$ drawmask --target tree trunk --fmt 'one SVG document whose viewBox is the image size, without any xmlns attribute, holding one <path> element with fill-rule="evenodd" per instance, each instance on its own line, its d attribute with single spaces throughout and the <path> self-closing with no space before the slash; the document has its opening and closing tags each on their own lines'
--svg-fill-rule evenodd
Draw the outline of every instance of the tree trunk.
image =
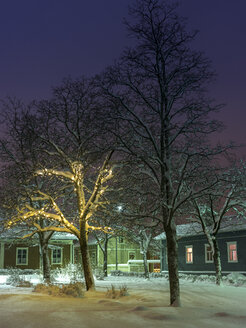
<svg viewBox="0 0 246 328">
<path fill-rule="evenodd" d="M 176 235 L 176 227 L 174 223 L 172 221 L 171 225 L 168 225 L 165 230 L 166 234 L 167 247 L 168 255 L 168 266 L 169 276 L 170 298 L 170 305 L 173 306 L 177 307 L 181 306 L 180 297 L 179 275 L 178 272 L 178 247 Z"/>
<path fill-rule="evenodd" d="M 216 274 L 216 284 L 220 286 L 222 282 L 221 262 L 220 256 L 220 252 L 217 241 L 214 237 L 213 239 L 214 253 L 213 255 L 215 268 Z"/>
<path fill-rule="evenodd" d="M 108 257 L 107 246 L 108 248 L 108 241 L 107 236 L 104 244 L 104 253 L 103 251 L 104 256 L 104 260 L 103 269 L 104 277 L 107 277 L 108 275 L 107 271 Z"/>
<path fill-rule="evenodd" d="M 87 233 L 85 228 L 85 224 L 83 224 L 81 228 L 80 241 L 80 245 L 82 260 L 84 274 L 87 292 L 89 290 L 94 290 L 95 288 L 95 284 L 93 275 L 90 262 L 89 251 L 87 237 Z"/>
<path fill-rule="evenodd" d="M 50 283 L 51 276 L 50 273 L 50 263 L 48 249 L 48 240 L 40 239 L 41 257 L 42 264 L 43 278 L 46 283 Z"/>
<path fill-rule="evenodd" d="M 147 259 L 147 252 L 143 250 L 143 254 L 144 268 L 144 274 L 146 279 L 149 279 L 149 273 Z"/>
<path fill-rule="evenodd" d="M 42 248 L 43 250 L 43 258 L 42 256 L 43 264 L 43 275 L 45 282 L 50 283 L 50 277 L 51 279 L 50 272 L 50 263 L 48 249 L 48 242 L 45 242 Z"/>
</svg>

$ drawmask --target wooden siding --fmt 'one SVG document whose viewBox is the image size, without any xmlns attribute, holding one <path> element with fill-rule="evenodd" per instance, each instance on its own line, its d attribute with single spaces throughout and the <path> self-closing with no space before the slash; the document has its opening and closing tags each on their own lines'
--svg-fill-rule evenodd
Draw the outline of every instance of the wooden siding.
<svg viewBox="0 0 246 328">
<path fill-rule="evenodd" d="M 39 247 L 37 246 L 32 247 L 32 246 L 23 243 L 21 244 L 17 244 L 9 245 L 5 244 L 4 261 L 4 268 L 10 268 L 29 269 L 39 269 L 40 264 L 39 259 Z M 28 264 L 26 265 L 17 265 L 16 262 L 16 252 L 17 248 L 28 248 Z"/>
<path fill-rule="evenodd" d="M 179 271 L 191 272 L 193 271 L 206 274 L 215 272 L 214 263 L 205 263 L 205 244 L 208 244 L 206 237 L 203 235 L 198 235 L 196 236 L 183 237 L 178 240 L 178 259 Z M 221 260 L 222 272 L 228 273 L 233 271 L 242 272 L 246 272 L 246 231 L 235 231 L 233 232 L 227 232 L 218 234 L 217 238 L 219 247 L 221 254 Z M 228 262 L 227 243 L 230 242 L 237 242 L 237 248 L 238 262 L 233 262 L 235 263 Z M 167 241 L 163 240 L 163 244 L 161 256 L 162 260 L 162 271 L 166 271 L 168 270 L 166 258 L 166 242 Z M 187 264 L 186 261 L 186 246 L 190 245 L 194 246 L 193 247 L 193 263 Z"/>
<path fill-rule="evenodd" d="M 118 264 L 127 264 L 127 263 L 129 259 L 129 253 L 134 253 L 136 261 L 137 260 L 142 260 L 143 258 L 142 254 L 140 253 L 139 246 L 136 244 L 124 238 L 123 243 L 119 243 L 119 238 L 117 238 L 117 260 Z M 114 237 L 109 240 L 108 245 L 108 265 L 117 263 L 116 262 L 116 238 Z M 98 263 L 99 267 L 103 265 L 103 254 L 101 250 L 99 249 Z"/>
<path fill-rule="evenodd" d="M 97 265 L 97 245 L 89 245 L 89 252 L 90 260 L 93 270 Z M 82 259 L 81 255 L 80 246 L 77 244 L 74 249 L 74 263 L 77 264 L 81 264 L 82 266 Z"/>
<path fill-rule="evenodd" d="M 8 268 L 32 269 L 40 269 L 40 261 L 39 246 L 33 246 L 27 243 L 15 243 L 17 244 L 4 243 L 4 261 L 3 268 L 7 269 Z M 65 243 L 53 242 L 52 245 L 54 246 L 58 246 L 62 248 L 62 264 L 52 264 L 51 257 L 52 251 L 49 247 L 49 256 L 52 270 L 53 269 L 61 267 L 64 267 L 73 261 L 71 257 L 71 250 L 72 244 Z M 27 265 L 16 265 L 16 254 L 17 248 L 28 248 L 28 261 Z"/>
</svg>

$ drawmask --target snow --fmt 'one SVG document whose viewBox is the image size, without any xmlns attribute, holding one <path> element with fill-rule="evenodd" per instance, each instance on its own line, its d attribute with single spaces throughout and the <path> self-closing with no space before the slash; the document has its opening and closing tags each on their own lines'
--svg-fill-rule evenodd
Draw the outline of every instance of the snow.
<svg viewBox="0 0 246 328">
<path fill-rule="evenodd" d="M 168 282 L 166 278 L 153 278 L 149 280 L 135 277 L 111 276 L 102 280 L 96 280 L 97 292 L 86 292 L 83 298 L 56 297 L 33 293 L 31 288 L 18 288 L 4 284 L 6 280 L 0 275 L 0 328 L 7 328 L 59 328 L 65 328 L 69 327 L 78 328 L 106 328 L 110 327 L 125 328 L 156 327 L 193 328 L 219 328 L 246 327 L 246 288 L 227 285 L 219 287 L 207 280 L 191 282 L 187 279 L 180 279 L 182 308 L 174 308 L 169 306 L 169 297 Z M 110 299 L 106 297 L 106 291 L 112 284 L 116 287 L 127 286 L 129 295 L 118 299 Z"/>
</svg>

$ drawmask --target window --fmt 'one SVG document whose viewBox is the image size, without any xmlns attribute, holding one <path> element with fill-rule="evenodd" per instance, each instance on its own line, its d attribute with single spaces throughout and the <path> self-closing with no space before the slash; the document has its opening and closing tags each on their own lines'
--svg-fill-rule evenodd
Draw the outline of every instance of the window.
<svg viewBox="0 0 246 328">
<path fill-rule="evenodd" d="M 16 265 L 27 265 L 28 263 L 28 248 L 17 248 L 16 251 Z"/>
<path fill-rule="evenodd" d="M 124 238 L 122 237 L 118 237 L 119 244 L 120 243 L 124 243 Z"/>
<path fill-rule="evenodd" d="M 205 244 L 205 263 L 213 263 L 213 255 L 211 246 L 209 244 Z"/>
<path fill-rule="evenodd" d="M 167 247 L 165 247 L 166 251 L 166 264 L 168 264 L 168 251 Z"/>
<path fill-rule="evenodd" d="M 227 244 L 228 258 L 228 262 L 238 262 L 237 249 L 237 243 L 235 242 L 228 242 Z"/>
<path fill-rule="evenodd" d="M 62 249 L 60 248 L 54 248 L 56 249 L 52 249 L 52 264 L 62 264 Z"/>
<path fill-rule="evenodd" d="M 94 267 L 95 265 L 96 267 L 97 263 L 96 251 L 91 251 L 90 253 L 90 257 L 91 263 Z"/>
<path fill-rule="evenodd" d="M 135 258 L 135 252 L 129 252 L 128 255 L 128 259 L 130 260 L 134 260 Z"/>
<path fill-rule="evenodd" d="M 188 264 L 192 264 L 193 262 L 193 246 L 186 246 L 186 263 Z"/>
</svg>

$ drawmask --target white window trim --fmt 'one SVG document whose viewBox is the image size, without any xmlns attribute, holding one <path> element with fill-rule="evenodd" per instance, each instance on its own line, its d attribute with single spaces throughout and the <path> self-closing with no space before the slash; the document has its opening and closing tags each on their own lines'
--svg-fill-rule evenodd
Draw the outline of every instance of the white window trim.
<svg viewBox="0 0 246 328">
<path fill-rule="evenodd" d="M 17 247 L 16 250 L 16 265 L 20 266 L 22 265 L 26 265 L 24 266 L 28 265 L 28 247 Z M 26 263 L 18 263 L 18 250 L 26 250 L 26 255 L 27 253 L 26 259 Z"/>
<path fill-rule="evenodd" d="M 51 257 L 51 264 L 54 265 L 62 265 L 63 261 L 63 248 L 61 247 L 54 247 L 56 248 L 52 248 Z M 61 251 L 61 262 L 57 263 L 58 262 L 54 263 L 53 260 L 53 251 L 57 249 L 60 249 Z"/>
<path fill-rule="evenodd" d="M 186 247 L 185 252 L 186 265 L 187 264 L 193 264 L 194 254 L 193 249 L 193 245 L 188 245 L 184 247 Z M 192 248 L 192 261 L 190 262 L 187 261 L 187 250 L 188 248 Z"/>
<path fill-rule="evenodd" d="M 228 259 L 228 263 L 238 263 L 238 253 L 237 242 L 235 241 L 231 241 L 233 242 L 227 242 L 227 251 Z M 229 257 L 230 253 L 229 246 L 233 244 L 236 244 L 236 249 L 237 259 L 236 261 L 232 260 L 230 260 L 230 255 Z"/>
<path fill-rule="evenodd" d="M 205 246 L 205 263 L 214 263 L 213 257 L 212 255 L 212 260 L 207 260 L 207 248 L 210 247 L 212 247 L 208 244 L 203 245 Z"/>
</svg>

